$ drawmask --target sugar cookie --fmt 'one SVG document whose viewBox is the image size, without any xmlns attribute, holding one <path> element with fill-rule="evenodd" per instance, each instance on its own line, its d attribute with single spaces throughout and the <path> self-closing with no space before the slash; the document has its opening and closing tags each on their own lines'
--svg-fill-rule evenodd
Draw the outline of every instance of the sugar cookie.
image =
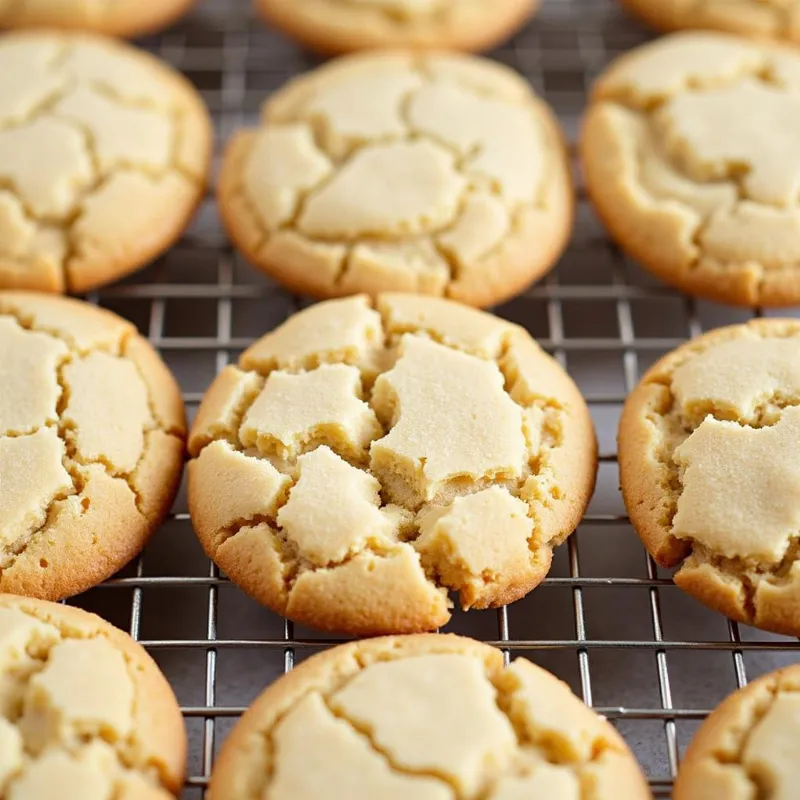
<svg viewBox="0 0 800 800">
<path fill-rule="evenodd" d="M 619 455 L 622 491 L 632 522 L 652 556 L 664 567 L 681 566 L 674 577 L 676 584 L 712 608 L 736 620 L 781 633 L 800 636 L 800 561 L 798 557 L 798 530 L 800 526 L 800 462 L 796 456 L 800 436 L 800 322 L 766 318 L 742 325 L 715 330 L 682 346 L 658 362 L 645 376 L 627 401 L 620 422 Z"/>
<path fill-rule="evenodd" d="M 0 292 L 0 529 L 0 590 L 55 600 L 86 590 L 114 573 L 136 556 L 168 511 L 180 480 L 185 434 L 183 403 L 176 383 L 159 357 L 131 324 L 110 313 L 75 300 L 17 292 Z"/>
<path fill-rule="evenodd" d="M 149 263 L 179 237 L 204 193 L 211 152 L 211 121 L 197 93 L 181 76 L 156 59 L 125 44 L 83 34 L 9 33 L 0 37 L 0 288 L 18 288 L 54 292 L 82 292 L 116 279 Z"/>
<path fill-rule="evenodd" d="M 534 14 L 540 0 L 493 0 L 492 4 L 481 0 L 255 0 L 257 9 L 266 20 L 311 49 L 328 54 L 333 54 L 366 49 L 403 47 L 421 49 L 482 51 L 490 49 L 506 40 Z"/>
<path fill-rule="evenodd" d="M 168 26 L 179 19 L 197 0 L 95 0 L 0 0 L 0 27 L 12 28 L 41 27 L 88 30 L 113 36 L 132 37 L 154 32 Z"/>
<path fill-rule="evenodd" d="M 576 698 L 568 686 L 544 670 L 521 657 L 505 667 L 501 652 L 487 645 L 454 635 L 418 635 L 375 639 L 342 645 L 310 658 L 263 692 L 242 718 L 223 747 L 212 775 L 208 800 L 244 800 L 260 796 L 278 800 L 368 798 L 434 800 L 552 798 L 579 800 L 589 785 L 595 800 L 647 800 L 652 794 L 632 754 L 614 728 Z"/>
<path fill-rule="evenodd" d="M 791 0 L 621 0 L 623 6 L 646 23 L 660 30 L 703 29 L 724 31 L 755 38 L 783 40 L 800 44 L 800 1 Z"/>
<path fill-rule="evenodd" d="M 687 33 L 666 37 L 622 56 L 598 81 L 586 119 L 581 144 L 587 187 L 595 208 L 621 246 L 660 278 L 692 294 L 734 304 L 779 306 L 800 303 L 800 53 L 775 45 L 761 45 L 723 34 Z"/>
<path fill-rule="evenodd" d="M 187 745 L 181 713 L 171 688 L 149 655 L 128 636 L 93 614 L 68 606 L 9 595 L 0 595 L 0 796 L 9 800 L 30 800 L 56 798 L 60 800 L 170 800 L 180 793 L 183 783 Z"/>
<path fill-rule="evenodd" d="M 261 602 L 292 619 L 318 628 L 357 634 L 429 631 L 449 620 L 447 590 L 459 593 L 462 607 L 492 608 L 522 597 L 545 578 L 554 550 L 578 524 L 593 489 L 597 451 L 589 411 L 571 380 L 523 329 L 487 314 L 440 299 L 388 293 L 372 308 L 363 296 L 321 303 L 295 315 L 244 353 L 238 367 L 228 366 L 209 387 L 190 435 L 189 504 L 194 525 L 206 551 L 234 581 Z"/>
<path fill-rule="evenodd" d="M 703 798 L 729 798 L 733 800 L 755 797 L 790 798 L 796 795 L 800 779 L 800 766 L 795 755 L 800 744 L 800 666 L 795 665 L 763 676 L 728 697 L 707 719 L 696 734 L 683 759 L 676 781 L 673 796 L 674 800 L 699 800 Z"/>
<path fill-rule="evenodd" d="M 232 239 L 251 262 L 293 290 L 323 297 L 390 290 L 447 296 L 471 305 L 488 306 L 513 296 L 552 267 L 566 243 L 572 225 L 573 201 L 570 168 L 560 130 L 550 110 L 515 72 L 486 60 L 468 56 L 383 53 L 353 56 L 339 60 L 292 81 L 265 104 L 260 126 L 237 133 L 229 144 L 222 166 L 219 190 L 220 210 Z"/>
</svg>

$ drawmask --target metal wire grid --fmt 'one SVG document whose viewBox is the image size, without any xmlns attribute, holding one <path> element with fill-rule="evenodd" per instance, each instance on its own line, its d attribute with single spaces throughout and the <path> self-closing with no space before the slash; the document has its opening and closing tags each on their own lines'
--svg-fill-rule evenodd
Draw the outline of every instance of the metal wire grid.
<svg viewBox="0 0 800 800">
<path fill-rule="evenodd" d="M 456 615 L 450 629 L 480 637 L 511 654 L 526 654 L 569 680 L 585 701 L 617 724 L 644 763 L 656 796 L 668 796 L 691 725 L 680 735 L 683 723 L 700 721 L 723 694 L 747 682 L 747 669 L 758 673 L 797 656 L 797 641 L 749 631 L 743 637 L 737 624 L 713 618 L 715 636 L 705 622 L 680 636 L 668 635 L 663 604 L 679 599 L 669 576 L 660 572 L 638 543 L 623 512 L 615 486 L 602 476 L 617 473 L 613 437 L 618 409 L 639 378 L 641 361 L 647 362 L 711 325 L 742 319 L 741 315 L 687 299 L 648 280 L 604 238 L 581 193 L 576 239 L 554 274 L 497 312 L 522 323 L 574 374 L 591 407 L 601 440 L 601 481 L 597 501 L 557 558 L 553 573 L 530 598 L 500 611 Z M 141 559 L 117 577 L 77 601 L 124 627 L 155 656 L 179 693 L 192 745 L 186 797 L 202 797 L 221 738 L 259 690 L 309 653 L 336 642 L 300 630 L 244 599 L 200 552 L 192 534 L 184 497 L 179 498 L 172 516 Z M 226 243 L 209 197 L 189 235 L 160 262 L 132 279 L 87 298 L 133 319 L 179 375 L 190 414 L 194 411 L 211 376 L 262 333 L 276 325 L 303 302 L 248 269 Z M 314 62 L 254 20 L 246 2 L 207 1 L 180 28 L 142 43 L 186 73 L 199 86 L 212 110 L 221 142 L 238 126 L 253 120 L 266 93 Z M 646 39 L 646 33 L 623 20 L 608 0 L 546 0 L 537 22 L 494 56 L 523 72 L 555 107 L 573 138 L 590 81 L 612 56 Z M 676 658 L 689 655 L 687 685 L 699 683 L 701 703 L 674 702 Z M 614 633 L 612 616 L 630 617 L 635 605 L 646 614 L 648 630 L 621 625 L 618 635 L 590 636 L 591 629 Z M 549 598 L 567 593 L 569 635 L 548 635 L 547 619 L 564 611 Z M 690 602 L 678 607 L 678 616 L 700 617 L 704 611 Z M 596 702 L 609 685 L 623 690 L 611 703 Z M 715 653 L 731 659 L 723 682 L 718 660 L 707 660 Z M 644 663 L 638 653 L 656 668 L 651 678 L 640 674 Z M 609 652 L 618 658 L 602 671 L 597 663 Z M 617 603 L 605 602 L 614 590 L 627 590 Z M 654 691 L 649 701 L 637 702 L 643 691 L 649 685 Z M 646 735 L 634 731 L 638 721 L 650 725 Z M 600 621 L 591 618 L 596 607 L 604 614 Z M 716 683 L 706 692 L 709 670 Z M 220 679 L 220 665 L 225 658 L 227 673 Z M 229 614 L 220 603 L 230 598 Z"/>
</svg>

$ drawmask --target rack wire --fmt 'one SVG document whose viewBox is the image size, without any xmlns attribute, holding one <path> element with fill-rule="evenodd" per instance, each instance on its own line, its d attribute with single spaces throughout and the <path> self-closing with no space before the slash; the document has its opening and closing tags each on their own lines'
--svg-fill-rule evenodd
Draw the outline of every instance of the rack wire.
<svg viewBox="0 0 800 800">
<path fill-rule="evenodd" d="M 641 373 L 654 359 L 705 329 L 752 316 L 687 298 L 649 279 L 606 239 L 581 190 L 575 236 L 567 253 L 549 277 L 497 312 L 526 326 L 570 371 L 588 400 L 602 445 L 598 491 L 580 528 L 557 553 L 551 576 L 527 598 L 500 611 L 457 613 L 447 629 L 495 643 L 510 657 L 526 655 L 564 678 L 585 701 L 614 722 L 642 762 L 656 797 L 668 797 L 682 750 L 701 720 L 725 695 L 758 674 L 799 658 L 798 642 L 733 624 L 682 595 L 647 555 L 629 525 L 617 488 L 615 434 L 621 405 Z M 182 491 L 169 519 L 137 563 L 76 601 L 126 629 L 152 653 L 176 689 L 190 733 L 190 771 L 184 798 L 202 798 L 219 744 L 252 699 L 272 680 L 310 654 L 336 642 L 286 622 L 243 596 L 204 556 L 193 534 Z M 304 304 L 249 268 L 227 243 L 209 196 L 187 236 L 170 253 L 144 272 L 87 298 L 130 318 L 161 352 L 178 377 L 191 416 L 214 374 L 257 338 Z M 316 61 L 255 20 L 247 0 L 206 0 L 177 28 L 141 43 L 185 73 L 200 89 L 214 116 L 219 143 L 238 127 L 254 121 L 264 96 Z M 554 107 L 573 141 L 592 79 L 612 57 L 646 40 L 649 34 L 624 18 L 610 0 L 546 0 L 535 22 L 493 56 L 524 74 Z"/>
</svg>

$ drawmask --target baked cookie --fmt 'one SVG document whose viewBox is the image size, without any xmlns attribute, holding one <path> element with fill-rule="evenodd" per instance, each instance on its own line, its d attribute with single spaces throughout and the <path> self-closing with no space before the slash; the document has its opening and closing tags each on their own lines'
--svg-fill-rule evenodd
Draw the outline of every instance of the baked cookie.
<svg viewBox="0 0 800 800">
<path fill-rule="evenodd" d="M 45 27 L 88 30 L 113 36 L 134 37 L 157 31 L 168 26 L 182 16 L 194 4 L 195 0 L 106 0 L 0 0 L 0 28 Z"/>
<path fill-rule="evenodd" d="M 211 149 L 211 129 L 208 115 L 197 92 L 177 73 L 149 55 L 119 42 L 81 34 L 15 33 L 0 36 L 0 288 L 22 288 L 53 292 L 82 292 L 118 278 L 149 263 L 177 239 L 203 196 Z"/>
<path fill-rule="evenodd" d="M 622 490 L 631 520 L 650 553 L 664 567 L 680 566 L 673 579 L 677 585 L 706 604 L 736 620 L 784 634 L 800 635 L 800 568 L 797 533 L 800 522 L 800 464 L 796 455 L 800 434 L 800 321 L 765 319 L 719 329 L 689 342 L 655 364 L 627 400 L 620 422 L 619 455 Z"/>
<path fill-rule="evenodd" d="M 488 50 L 509 38 L 535 13 L 540 0 L 495 0 L 490 4 L 482 0 L 255 0 L 257 9 L 266 20 L 311 49 L 328 55 L 373 48 L 397 48 L 479 51 Z"/>
<path fill-rule="evenodd" d="M 227 148 L 220 177 L 219 196 L 222 216 L 234 242 L 254 264 L 293 290 L 322 297 L 393 290 L 448 296 L 471 305 L 488 306 L 513 296 L 552 267 L 567 242 L 572 223 L 574 199 L 569 165 L 561 133 L 551 112 L 522 78 L 503 66 L 471 56 L 382 53 L 353 56 L 338 60 L 291 82 L 264 105 L 261 126 L 236 133 Z"/>
<path fill-rule="evenodd" d="M 795 797 L 800 780 L 800 766 L 795 755 L 800 745 L 800 666 L 795 665 L 761 677 L 728 697 L 709 717 L 696 734 L 685 755 L 676 780 L 673 800 L 698 800 L 702 798 L 729 798 L 733 800 L 760 797 L 778 799 Z"/>
<path fill-rule="evenodd" d="M 158 355 L 130 324 L 113 314 L 75 300 L 15 292 L 0 292 L 0 567 L 0 591 L 56 600 L 84 591 L 115 573 L 138 553 L 169 510 L 179 482 L 183 460 L 185 430 L 183 405 L 177 385 Z"/>
<path fill-rule="evenodd" d="M 380 295 L 374 309 L 363 296 L 321 303 L 299 313 L 245 351 L 237 366 L 224 369 L 205 395 L 190 435 L 189 503 L 192 520 L 205 550 L 234 581 L 259 601 L 291 619 L 321 629 L 357 635 L 430 631 L 450 620 L 448 590 L 458 593 L 463 608 L 496 607 L 520 598 L 541 582 L 550 567 L 552 552 L 577 526 L 594 487 L 597 448 L 589 412 L 573 382 L 521 327 L 446 300 L 399 294 Z"/>
<path fill-rule="evenodd" d="M 123 633 L 95 615 L 69 606 L 0 594 L 0 796 L 9 800 L 30 800 L 52 798 L 63 800 L 171 800 L 182 788 L 186 758 L 186 735 L 178 703 L 164 676 L 144 649 Z"/>
<path fill-rule="evenodd" d="M 581 145 L 587 188 L 597 211 L 619 244 L 658 277 L 692 294 L 734 304 L 779 306 L 800 303 L 800 53 L 775 45 L 760 45 L 722 34 L 685 33 L 666 37 L 623 56 L 598 80 L 585 122 Z"/>
<path fill-rule="evenodd" d="M 661 30 L 704 29 L 724 31 L 755 38 L 784 40 L 800 44 L 800 2 L 796 0 L 621 0 L 623 6 L 646 23 Z"/>
<path fill-rule="evenodd" d="M 555 676 L 522 658 L 505 667 L 500 650 L 457 635 L 426 635 L 377 638 L 342 645 L 310 658 L 264 691 L 240 720 L 223 747 L 212 775 L 208 800 L 242 800 L 263 796 L 276 800 L 317 800 L 321 798 L 415 798 L 419 800 L 555 798 L 573 800 L 585 796 L 581 789 L 590 784 L 595 800 L 638 800 L 652 797 L 632 753 L 612 726 L 589 709 Z"/>
</svg>

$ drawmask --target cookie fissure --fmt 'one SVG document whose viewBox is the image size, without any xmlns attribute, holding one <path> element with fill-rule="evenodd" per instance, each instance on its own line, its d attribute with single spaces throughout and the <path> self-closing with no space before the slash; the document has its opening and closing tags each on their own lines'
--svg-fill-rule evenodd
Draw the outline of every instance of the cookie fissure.
<svg viewBox="0 0 800 800">
<path fill-rule="evenodd" d="M 345 723 L 364 739 L 372 751 L 386 761 L 393 772 L 416 777 L 423 777 L 442 782 L 453 794 L 456 800 L 461 800 L 464 796 L 459 790 L 458 784 L 444 772 L 428 769 L 413 769 L 398 763 L 389 749 L 380 745 L 370 727 L 352 718 L 341 708 L 333 704 L 331 700 L 332 692 L 323 697 L 326 708 L 335 718 Z M 347 683 L 337 689 L 338 692 L 345 688 Z"/>
</svg>

